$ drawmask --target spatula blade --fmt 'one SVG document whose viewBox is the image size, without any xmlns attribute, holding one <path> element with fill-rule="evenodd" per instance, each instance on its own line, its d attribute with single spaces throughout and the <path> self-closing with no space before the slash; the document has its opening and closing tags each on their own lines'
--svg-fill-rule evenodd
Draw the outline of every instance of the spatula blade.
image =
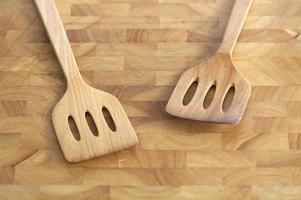
<svg viewBox="0 0 301 200">
<path fill-rule="evenodd" d="M 77 162 L 108 154 L 114 152 L 129 148 L 137 144 L 138 140 L 137 136 L 121 104 L 117 98 L 105 92 L 97 90 L 89 86 L 82 87 L 84 88 L 73 90 L 69 89 L 56 106 L 53 112 L 52 119 L 56 134 L 65 157 L 70 162 Z M 97 136 L 94 135 L 85 116 L 86 112 L 92 116 L 98 132 Z M 75 138 L 68 121 L 70 117 L 74 120 L 79 133 L 79 139 Z M 116 129 L 112 129 L 107 122 L 103 112 L 104 107 L 108 111 Z"/>
</svg>

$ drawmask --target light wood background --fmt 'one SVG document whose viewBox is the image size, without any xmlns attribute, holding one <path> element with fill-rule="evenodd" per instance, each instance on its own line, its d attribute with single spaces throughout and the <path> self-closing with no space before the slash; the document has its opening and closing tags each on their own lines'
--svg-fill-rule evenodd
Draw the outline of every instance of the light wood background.
<svg viewBox="0 0 301 200">
<path fill-rule="evenodd" d="M 162 199 L 257 199 L 261 200 L 270 199 L 301 199 L 301 38 L 299 32 L 301 28 L 301 0 L 255 0 L 233 55 L 236 65 L 252 84 L 252 96 L 246 112 L 241 123 L 233 126 L 204 123 L 180 119 L 169 116 L 164 111 L 165 105 L 182 71 L 210 56 L 220 43 L 234 0 L 55 0 L 84 78 L 92 86 L 112 93 L 121 100 L 140 139 L 140 144 L 133 149 L 78 164 L 70 164 L 64 160 L 52 127 L 51 114 L 53 107 L 66 89 L 66 84 L 61 70 L 32 1 L 28 0 L 0 0 L 0 199 L 111 199 L 115 200 Z"/>
</svg>

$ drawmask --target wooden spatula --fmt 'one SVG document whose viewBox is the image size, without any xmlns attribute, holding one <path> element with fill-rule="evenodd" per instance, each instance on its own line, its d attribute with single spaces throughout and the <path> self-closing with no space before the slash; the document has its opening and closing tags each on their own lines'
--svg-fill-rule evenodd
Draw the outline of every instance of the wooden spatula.
<svg viewBox="0 0 301 200">
<path fill-rule="evenodd" d="M 134 146 L 138 141 L 136 134 L 127 116 L 118 99 L 112 95 L 95 89 L 86 84 L 80 75 L 77 64 L 63 26 L 53 0 L 34 0 L 39 11 L 58 59 L 63 69 L 68 84 L 66 92 L 62 98 L 55 107 L 52 116 L 53 123 L 57 137 L 66 159 L 71 162 L 76 162 L 107 154 L 113 152 Z M 70 123 L 75 122 L 79 135 L 71 131 Z M 112 124 L 108 124 L 106 118 L 111 116 Z M 106 112 L 109 116 L 103 115 Z M 92 122 L 87 120 L 92 118 Z"/>
<path fill-rule="evenodd" d="M 248 12 L 252 3 L 252 0 L 236 0 L 229 22 L 224 35 L 223 41 L 218 51 L 205 63 L 193 67 L 183 73 L 172 94 L 166 107 L 166 111 L 171 114 L 179 117 L 196 120 L 207 121 L 222 123 L 238 123 L 242 117 L 249 99 L 251 91 L 251 87 L 247 80 L 237 71 L 232 62 L 232 52 L 240 33 Z M 194 94 L 187 94 L 193 86 L 195 86 Z M 190 95 L 189 101 L 185 100 L 188 95 Z"/>
</svg>

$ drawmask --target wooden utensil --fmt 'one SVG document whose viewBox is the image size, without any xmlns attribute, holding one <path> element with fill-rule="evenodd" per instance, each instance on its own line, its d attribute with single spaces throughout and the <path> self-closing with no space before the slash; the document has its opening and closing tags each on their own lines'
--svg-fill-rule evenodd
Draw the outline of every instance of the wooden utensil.
<svg viewBox="0 0 301 200">
<path fill-rule="evenodd" d="M 134 146 L 138 141 L 136 134 L 127 116 L 118 99 L 112 95 L 105 92 L 94 89 L 85 83 L 81 76 L 70 45 L 63 26 L 53 0 L 34 0 L 39 11 L 58 59 L 63 69 L 68 84 L 66 92 L 62 98 L 55 107 L 52 116 L 53 123 L 57 137 L 66 159 L 71 162 L 76 162 L 107 154 L 113 152 Z M 109 125 L 104 115 L 105 111 L 112 118 L 113 122 Z M 74 121 L 79 135 L 71 131 L 70 126 Z M 92 118 L 92 122 L 88 122 L 88 118 Z"/>
<path fill-rule="evenodd" d="M 242 27 L 252 3 L 252 0 L 237 0 L 234 5 L 230 19 L 224 35 L 223 41 L 217 53 L 206 62 L 193 67 L 183 73 L 172 94 L 166 107 L 166 111 L 171 114 L 176 116 L 195 120 L 208 121 L 222 123 L 238 123 L 242 117 L 250 96 L 251 91 L 251 87 L 247 80 L 237 71 L 232 62 L 232 52 L 241 31 Z M 190 90 L 193 86 L 196 86 L 196 90 L 190 99 L 187 97 Z M 188 102 L 184 102 L 186 97 L 189 99 Z"/>
</svg>

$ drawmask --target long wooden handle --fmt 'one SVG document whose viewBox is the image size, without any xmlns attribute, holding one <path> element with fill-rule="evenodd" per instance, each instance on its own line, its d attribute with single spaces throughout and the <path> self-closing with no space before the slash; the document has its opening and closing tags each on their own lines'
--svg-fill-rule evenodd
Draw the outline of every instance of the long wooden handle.
<svg viewBox="0 0 301 200">
<path fill-rule="evenodd" d="M 58 12 L 53 0 L 34 0 L 36 5 L 38 9 L 47 32 L 54 49 L 57 57 L 63 69 L 66 78 L 68 83 L 68 85 L 74 81 L 74 79 L 81 79 L 80 73 L 68 39 Z"/>
<path fill-rule="evenodd" d="M 223 53 L 227 53 L 231 55 L 238 38 L 251 6 L 253 0 L 236 0 L 225 32 L 224 35 L 223 41 L 218 51 Z"/>
</svg>

